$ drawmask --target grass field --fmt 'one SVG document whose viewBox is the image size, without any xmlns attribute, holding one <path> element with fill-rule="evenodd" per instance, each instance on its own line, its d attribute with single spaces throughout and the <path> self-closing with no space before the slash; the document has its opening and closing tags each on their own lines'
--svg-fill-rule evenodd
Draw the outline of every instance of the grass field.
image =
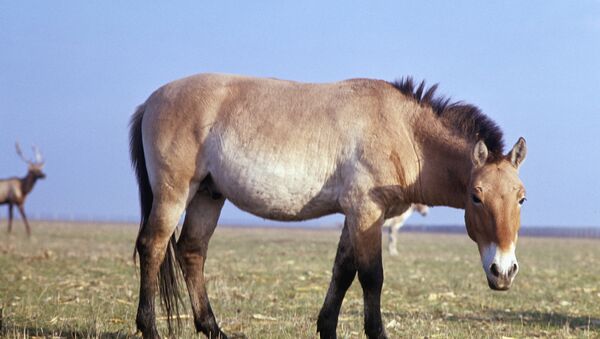
<svg viewBox="0 0 600 339">
<path fill-rule="evenodd" d="M 399 240 L 400 257 L 394 258 L 384 254 L 385 279 L 381 310 L 390 338 L 416 337 L 445 338 L 600 337 L 600 240 L 521 238 L 517 251 L 521 268 L 512 289 L 507 292 L 492 292 L 487 286 L 475 246 L 465 235 L 402 233 Z M 9 338 L 135 338 L 135 315 L 137 304 L 138 272 L 132 261 L 132 252 L 137 226 L 131 225 L 53 223 L 33 222 L 33 238 L 27 240 L 20 222 L 11 236 L 4 234 L 4 222 L 0 236 L 0 306 L 2 313 L 0 335 Z M 218 320 L 226 333 L 243 333 L 249 338 L 315 338 L 316 318 L 328 285 L 339 232 L 331 230 L 240 229 L 220 227 L 211 241 L 207 270 L 209 293 Z M 359 283 L 355 281 L 343 304 L 338 333 L 341 338 L 362 338 L 362 299 Z M 180 337 L 189 338 L 196 336 L 190 319 L 186 316 Z M 166 326 L 164 317 L 158 322 L 162 331 Z"/>
</svg>

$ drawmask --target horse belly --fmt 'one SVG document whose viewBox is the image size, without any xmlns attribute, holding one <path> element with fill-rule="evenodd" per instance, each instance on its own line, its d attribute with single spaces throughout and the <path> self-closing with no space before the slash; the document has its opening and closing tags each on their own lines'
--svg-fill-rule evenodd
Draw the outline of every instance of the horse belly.
<svg viewBox="0 0 600 339">
<path fill-rule="evenodd" d="M 247 149 L 233 151 L 221 148 L 217 153 L 209 157 L 213 160 L 209 164 L 208 169 L 216 187 L 224 196 L 240 209 L 264 218 L 285 221 L 293 221 L 310 219 L 338 212 L 338 187 L 332 166 L 327 166 L 328 161 L 319 160 L 298 162 L 285 155 L 254 151 Z"/>
</svg>

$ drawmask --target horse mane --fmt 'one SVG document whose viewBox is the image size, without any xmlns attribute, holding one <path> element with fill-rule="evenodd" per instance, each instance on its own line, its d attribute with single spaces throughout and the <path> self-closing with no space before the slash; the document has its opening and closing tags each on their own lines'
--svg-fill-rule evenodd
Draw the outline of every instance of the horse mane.
<svg viewBox="0 0 600 339">
<path fill-rule="evenodd" d="M 478 107 L 461 101 L 451 102 L 451 99 L 441 95 L 435 94 L 439 84 L 435 84 L 426 89 L 424 79 L 417 87 L 412 77 L 405 77 L 390 83 L 399 91 L 406 96 L 413 99 L 421 105 L 425 105 L 429 106 L 445 126 L 450 127 L 458 133 L 475 142 L 483 140 L 488 149 L 490 156 L 489 161 L 495 161 L 503 158 L 504 148 L 503 133 L 498 125 L 483 113 Z"/>
</svg>

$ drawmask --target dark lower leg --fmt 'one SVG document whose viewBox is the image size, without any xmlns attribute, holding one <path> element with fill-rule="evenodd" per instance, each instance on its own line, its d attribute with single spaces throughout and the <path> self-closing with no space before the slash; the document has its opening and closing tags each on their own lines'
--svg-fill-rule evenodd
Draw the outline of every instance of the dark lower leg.
<svg viewBox="0 0 600 339">
<path fill-rule="evenodd" d="M 9 214 L 8 227 L 7 232 L 10 233 L 11 233 L 12 229 L 13 213 L 13 205 L 11 204 L 9 204 Z"/>
<path fill-rule="evenodd" d="M 157 279 L 160 262 L 158 259 L 163 257 L 165 250 L 162 251 L 163 255 L 160 256 L 154 253 L 151 245 L 147 244 L 141 237 L 138 241 L 137 248 L 140 260 L 140 287 L 139 302 L 136 320 L 137 329 L 142 332 L 144 339 L 151 338 L 151 339 L 160 338 L 156 327 L 155 310 L 155 296 L 158 288 Z"/>
<path fill-rule="evenodd" d="M 205 253 L 204 255 L 199 252 L 185 252 L 181 254 L 182 260 L 184 275 L 193 310 L 195 326 L 198 332 L 201 332 L 209 338 L 227 338 L 227 336 L 223 333 L 219 327 L 209 301 L 205 285 L 204 273 Z"/>
<path fill-rule="evenodd" d="M 321 338 L 336 338 L 336 329 L 340 310 L 346 292 L 351 285 L 356 274 L 356 266 L 351 243 L 349 238 L 347 225 L 345 225 L 339 242 L 333 269 L 332 279 L 323 305 L 318 317 L 317 328 Z"/>
<path fill-rule="evenodd" d="M 27 235 L 30 236 L 31 234 L 30 226 L 29 225 L 24 209 L 22 205 L 18 205 L 18 208 L 21 215 L 26 228 Z"/>
<path fill-rule="evenodd" d="M 189 204 L 181 235 L 176 248 L 182 261 L 182 268 L 193 310 L 195 327 L 209 338 L 228 338 L 220 329 L 210 304 L 205 284 L 204 269 L 209 241 L 215 229 L 224 201 L 223 197 L 215 197 L 214 192 L 198 192 Z"/>
<path fill-rule="evenodd" d="M 365 332 L 368 338 L 386 338 L 385 330 L 382 323 L 380 307 L 381 294 L 384 277 L 381 256 L 380 254 L 375 260 L 365 267 L 359 267 L 358 274 L 361 285 L 363 289 L 364 307 L 364 320 Z"/>
</svg>

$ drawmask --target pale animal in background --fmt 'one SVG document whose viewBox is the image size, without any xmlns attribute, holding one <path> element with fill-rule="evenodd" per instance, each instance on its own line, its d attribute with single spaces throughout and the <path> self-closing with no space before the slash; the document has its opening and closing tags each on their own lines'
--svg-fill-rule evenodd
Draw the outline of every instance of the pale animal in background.
<svg viewBox="0 0 600 339">
<path fill-rule="evenodd" d="M 22 160 L 28 164 L 28 173 L 23 177 L 13 177 L 5 179 L 0 179 L 0 205 L 4 204 L 8 204 L 8 226 L 7 230 L 9 234 L 12 230 L 13 212 L 13 207 L 16 205 L 23 220 L 28 237 L 32 234 L 24 209 L 24 204 L 27 197 L 31 192 L 38 179 L 42 179 L 46 177 L 45 173 L 42 170 L 44 165 L 44 161 L 41 153 L 37 147 L 33 145 L 34 155 L 34 160 L 30 160 L 25 157 L 22 152 L 19 143 L 16 143 L 16 152 Z"/>
<path fill-rule="evenodd" d="M 397 245 L 397 237 L 399 229 L 403 226 L 408 219 L 413 213 L 415 211 L 422 215 L 422 216 L 426 216 L 429 210 L 428 206 L 421 204 L 412 204 L 405 212 L 400 215 L 386 220 L 383 225 L 383 228 L 388 228 L 388 250 L 391 256 L 398 256 Z"/>
</svg>

